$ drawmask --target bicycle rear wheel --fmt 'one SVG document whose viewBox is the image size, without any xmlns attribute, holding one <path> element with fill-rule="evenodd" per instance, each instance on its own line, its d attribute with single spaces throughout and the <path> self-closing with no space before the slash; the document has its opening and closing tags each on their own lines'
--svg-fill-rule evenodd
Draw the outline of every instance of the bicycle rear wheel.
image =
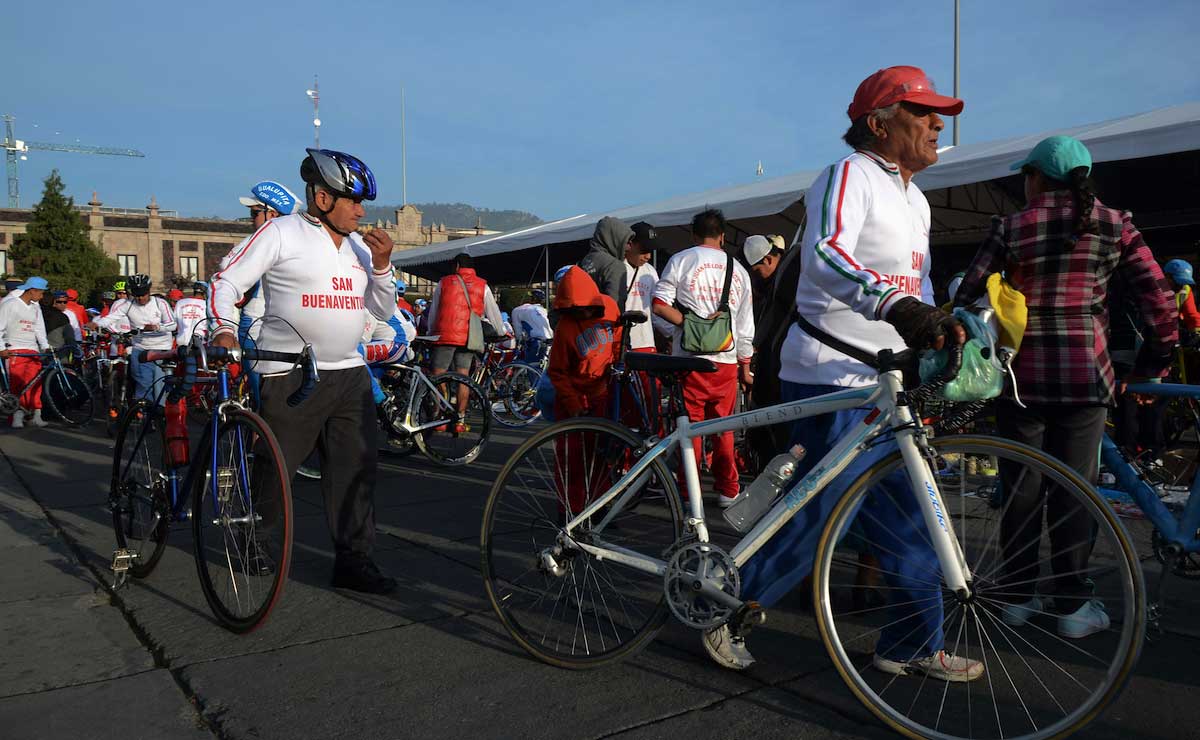
<svg viewBox="0 0 1200 740">
<path fill-rule="evenodd" d="M 524 363 L 512 363 L 504 395 L 506 408 L 512 420 L 509 426 L 525 426 L 537 420 L 540 416 L 540 410 L 536 404 L 536 386 L 543 372 L 538 368 Z"/>
<path fill-rule="evenodd" d="M 563 530 L 570 511 L 578 512 L 612 487 L 637 459 L 641 440 L 628 429 L 604 419 L 573 419 L 548 427 L 525 442 L 502 469 L 485 506 L 481 537 L 482 572 L 489 600 L 505 628 L 526 651 L 548 664 L 574 669 L 591 668 L 613 662 L 643 647 L 659 632 L 667 616 L 662 575 L 649 574 L 610 560 L 596 558 L 575 545 L 579 542 L 620 546 L 662 558 L 683 534 L 684 516 L 673 477 L 660 459 L 653 462 L 644 477 L 568 537 Z"/>
<path fill-rule="evenodd" d="M 1002 439 L 962 435 L 933 440 L 945 518 L 973 575 L 969 596 L 949 593 L 936 562 L 901 558 L 899 543 L 876 540 L 868 544 L 860 532 L 877 529 L 900 509 L 896 496 L 912 496 L 908 486 L 880 485 L 888 474 L 905 471 L 898 451 L 855 480 L 834 509 L 818 543 L 814 584 L 820 635 L 836 667 L 855 695 L 889 727 L 912 738 L 1057 738 L 1074 733 L 1091 721 L 1120 691 L 1135 664 L 1143 638 L 1146 617 L 1142 574 L 1127 535 L 1097 492 L 1073 471 L 1036 449 Z M 984 673 L 974 682 L 948 683 L 931 678 L 912 662 L 944 648 L 950 654 L 982 662 Z M 1095 601 L 1108 618 L 1092 634 L 1067 636 L 1084 623 L 1063 616 Z M 888 656 L 900 672 L 885 672 L 873 666 L 873 653 L 880 642 L 889 643 Z M 1026 506 L 1011 492 L 1021 490 L 1033 497 Z M 857 554 L 866 551 L 878 560 L 861 562 Z"/>
<path fill-rule="evenodd" d="M 43 397 L 50 409 L 63 421 L 72 426 L 82 426 L 90 422 L 94 414 L 94 398 L 85 382 L 73 370 L 53 370 L 45 380 Z"/>
<path fill-rule="evenodd" d="M 197 570 L 206 600 L 220 623 L 235 633 L 249 632 L 262 624 L 280 598 L 290 565 L 293 532 L 290 486 L 282 454 L 275 438 L 261 418 L 249 411 L 228 410 L 213 439 L 210 428 L 193 465 L 192 516 Z"/>
<path fill-rule="evenodd" d="M 143 401 L 134 405 L 123 417 L 117 431 L 110 485 L 109 502 L 118 548 L 131 551 L 133 555 L 129 574 L 139 578 L 148 576 L 162 556 L 166 542 L 171 514 L 171 505 L 167 488 L 165 426 L 156 406 Z"/>
<path fill-rule="evenodd" d="M 414 402 L 416 422 L 418 426 L 436 423 L 433 427 L 414 433 L 415 440 L 422 452 L 436 462 L 445 465 L 464 465 L 476 459 L 485 445 L 489 431 L 491 417 L 485 397 L 477 385 L 464 376 L 456 374 L 444 374 L 429 379 L 434 388 L 423 385 L 418 391 Z M 459 411 L 459 394 L 466 394 L 465 411 Z"/>
</svg>

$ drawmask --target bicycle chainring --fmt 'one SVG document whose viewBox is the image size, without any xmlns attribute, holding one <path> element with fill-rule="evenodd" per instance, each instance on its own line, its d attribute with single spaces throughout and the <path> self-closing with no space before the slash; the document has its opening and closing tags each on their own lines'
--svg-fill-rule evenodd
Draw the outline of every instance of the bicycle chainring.
<svg viewBox="0 0 1200 740">
<path fill-rule="evenodd" d="M 664 588 L 667 604 L 674 616 L 686 625 L 695 629 L 707 630 L 725 624 L 733 615 L 734 609 L 701 593 L 695 585 L 701 580 L 709 580 L 735 599 L 740 596 L 740 577 L 739 572 L 731 556 L 712 543 L 691 542 L 676 549 L 668 562 L 664 577 Z"/>
<path fill-rule="evenodd" d="M 10 393 L 0 393 L 0 415 L 6 416 L 15 414 L 19 407 L 19 399 L 14 395 Z"/>
</svg>

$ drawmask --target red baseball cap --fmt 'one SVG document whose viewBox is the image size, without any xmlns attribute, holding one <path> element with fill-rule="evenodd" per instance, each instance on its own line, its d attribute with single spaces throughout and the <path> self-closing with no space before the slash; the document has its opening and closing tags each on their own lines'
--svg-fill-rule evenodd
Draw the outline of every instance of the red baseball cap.
<svg viewBox="0 0 1200 740">
<path fill-rule="evenodd" d="M 179 300 L 183 298 L 183 294 L 181 290 L 177 289 L 172 289 L 167 293 L 168 298 L 174 300 Z"/>
<path fill-rule="evenodd" d="M 898 102 L 906 101 L 930 107 L 939 114 L 957 115 L 963 110 L 963 100 L 938 94 L 933 82 L 920 68 L 911 66 L 895 66 L 879 70 L 864 80 L 858 87 L 847 111 L 849 118 L 853 121 L 875 109 L 886 107 Z"/>
</svg>

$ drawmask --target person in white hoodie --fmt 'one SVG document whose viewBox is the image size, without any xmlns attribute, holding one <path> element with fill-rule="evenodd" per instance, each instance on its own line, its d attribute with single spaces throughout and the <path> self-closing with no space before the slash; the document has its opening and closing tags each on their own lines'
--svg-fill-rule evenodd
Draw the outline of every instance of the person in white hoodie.
<svg viewBox="0 0 1200 740">
<path fill-rule="evenodd" d="M 47 425 L 42 418 L 42 382 L 31 384 L 41 370 L 41 362 L 36 353 L 49 349 L 40 302 L 49 283 L 42 277 L 30 277 L 17 289 L 21 292 L 4 300 L 0 305 L 0 358 L 9 359 L 9 383 L 11 389 L 20 390 L 19 406 L 12 418 L 12 428 L 23 428 L 27 412 L 33 412 L 29 422 L 34 426 L 43 427 Z"/>
<path fill-rule="evenodd" d="M 336 550 L 333 586 L 377 594 L 394 592 L 397 581 L 381 573 L 373 560 L 375 537 L 374 494 L 377 470 L 375 407 L 368 370 L 358 350 L 368 312 L 378 321 L 387 322 L 396 309 L 396 291 L 390 259 L 393 243 L 385 231 L 377 228 L 361 237 L 356 230 L 364 212 L 362 201 L 376 198 L 375 178 L 363 161 L 340 151 L 308 149 L 299 171 L 306 186 L 307 211 L 270 219 L 231 252 L 225 265 L 212 278 L 209 310 L 215 322 L 212 343 L 232 349 L 238 345 L 237 325 L 231 320 L 238 300 L 260 280 L 265 307 L 257 347 L 270 351 L 299 352 L 307 341 L 313 346 L 321 379 L 305 402 L 293 407 L 286 400 L 301 384 L 301 372 L 284 363 L 259 362 L 256 369 L 262 374 L 261 413 L 276 435 L 291 477 L 313 448 L 319 449 L 326 514 Z"/>
</svg>

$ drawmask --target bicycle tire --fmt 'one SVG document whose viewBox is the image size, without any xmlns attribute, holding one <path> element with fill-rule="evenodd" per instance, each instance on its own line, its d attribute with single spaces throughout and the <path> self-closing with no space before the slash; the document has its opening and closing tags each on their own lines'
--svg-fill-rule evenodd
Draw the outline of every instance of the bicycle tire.
<svg viewBox="0 0 1200 740">
<path fill-rule="evenodd" d="M 264 421 L 251 411 L 229 409 L 217 429 L 215 442 L 209 430 L 192 464 L 192 527 L 195 544 L 195 561 L 204 596 L 217 620 L 233 633 L 247 633 L 263 625 L 282 595 L 290 566 L 293 532 L 293 518 L 290 481 L 279 444 Z M 217 445 L 214 479 L 213 444 Z"/>
<path fill-rule="evenodd" d="M 486 444 L 492 416 L 486 406 L 486 398 L 478 386 L 463 374 L 447 373 L 428 378 L 442 398 L 457 397 L 458 390 L 449 393 L 449 387 L 466 388 L 468 395 L 466 412 L 458 412 L 456 405 L 452 411 L 439 399 L 434 397 L 434 390 L 422 384 L 413 400 L 417 426 L 439 421 L 446 423 L 413 434 L 417 445 L 423 454 L 441 465 L 454 466 L 468 464 L 477 458 Z"/>
<path fill-rule="evenodd" d="M 615 662 L 646 646 L 659 632 L 669 613 L 661 577 L 593 558 L 580 548 L 553 552 L 568 511 L 609 489 L 634 458 L 643 441 L 625 427 L 604 419 L 576 418 L 548 426 L 522 444 L 500 472 L 485 505 L 480 541 L 481 570 L 488 599 L 505 629 L 522 648 L 542 662 L 569 669 L 590 669 Z M 661 458 L 654 461 L 635 496 L 623 500 L 619 497 L 592 520 L 597 524 L 618 504 L 623 508 L 614 515 L 614 529 L 602 532 L 605 541 L 660 556 L 676 544 L 684 530 L 684 514 L 674 479 Z M 550 634 L 560 606 L 567 636 Z M 575 540 L 597 536 L 590 523 L 573 531 Z M 554 574 L 543 557 L 549 552 L 563 572 Z M 587 475 L 571 477 L 571 459 L 580 460 L 575 470 L 587 470 Z M 554 460 L 553 470 L 537 469 L 548 460 Z M 627 596 L 615 593 L 628 587 L 633 593 Z"/>
<path fill-rule="evenodd" d="M 512 427 L 525 427 L 540 418 L 541 412 L 537 406 L 535 397 L 537 384 L 544 372 L 537 367 L 526 363 L 510 363 L 508 367 L 512 368 L 508 376 L 504 392 L 504 402 L 507 413 L 515 421 L 502 423 Z"/>
<path fill-rule="evenodd" d="M 48 407 L 60 420 L 71 426 L 83 426 L 89 423 L 94 415 L 94 398 L 83 379 L 71 370 L 52 370 L 45 379 L 43 397 Z"/>
<path fill-rule="evenodd" d="M 871 668 L 872 657 L 852 659 L 849 644 L 903 622 L 898 618 L 875 630 L 869 613 L 890 610 L 878 618 L 891 619 L 897 614 L 885 605 L 868 608 L 851 598 L 851 611 L 844 611 L 846 593 L 868 595 L 856 572 L 854 587 L 831 587 L 834 576 L 849 578 L 851 560 L 836 561 L 836 552 L 847 549 L 845 537 L 857 515 L 875 516 L 863 505 L 869 493 L 888 473 L 904 470 L 898 450 L 859 476 L 835 505 L 820 538 L 815 561 L 814 594 L 820 637 L 840 675 L 857 698 L 888 727 L 910 738 L 1005 737 L 1062 738 L 1080 730 L 1117 696 L 1135 665 L 1143 639 L 1146 619 L 1145 591 L 1137 556 L 1123 528 L 1095 489 L 1060 462 L 1031 447 L 999 438 L 959 435 L 931 441 L 940 462 L 959 454 L 959 472 L 936 471 L 947 489 L 956 477 L 960 491 L 942 496 L 954 532 L 974 575 L 974 592 L 966 603 L 945 591 L 940 572 L 931 573 L 929 601 L 950 598 L 942 612 L 946 651 L 971 659 L 971 628 L 967 627 L 969 613 L 979 638 L 978 655 L 986 668 L 973 695 L 970 682 L 936 684 L 926 697 L 920 696 L 929 679 L 890 675 Z M 1062 621 L 1051 632 L 1037 623 L 1061 616 L 1044 610 L 1041 603 L 1024 613 L 1024 621 L 1008 622 L 1014 608 L 999 599 L 1022 583 L 1032 590 L 1042 581 L 1054 581 L 1054 576 L 1004 583 L 1006 566 L 1024 547 L 1010 554 L 995 540 L 968 537 L 968 530 L 991 515 L 1002 521 L 1012 499 L 1005 494 L 1003 471 L 1011 478 L 1019 462 L 1043 477 L 1032 481 L 1040 485 L 1049 480 L 1075 506 L 1092 515 L 1096 530 L 1086 574 L 1111 598 L 1118 593 L 1122 597 L 1120 618 L 1115 627 L 1069 642 L 1058 634 Z M 1079 653 L 1101 666 L 1068 667 L 1080 672 L 1078 677 L 1054 661 L 1059 654 L 1083 663 Z M 1078 707 L 1068 710 L 1060 702 L 1076 690 L 1071 680 L 1087 693 Z M 990 457 L 985 473 L 969 472 L 966 456 Z M 1023 695 L 1015 683 L 1028 675 L 1041 687 L 1034 695 Z M 1035 515 L 1040 527 L 1044 500 L 1015 528 L 1022 532 Z M 999 487 L 1003 511 L 997 514 L 991 486 Z M 936 711 L 935 721 L 913 718 L 914 713 Z M 918 598 L 908 607 L 913 615 L 925 612 Z M 1032 541 L 1039 557 L 1048 535 Z M 1024 652 L 1027 645 L 1034 652 L 1014 659 L 1007 654 Z M 956 710 L 965 693 L 966 713 Z M 1098 681 L 1091 688 L 1079 679 Z M 865 506 L 879 507 L 882 497 Z M 1056 707 L 1049 707 L 1043 691 Z M 990 696 L 992 707 L 982 706 Z M 953 715 L 945 715 L 948 702 Z M 1035 599 L 1046 595 L 1034 590 Z"/>
<path fill-rule="evenodd" d="M 130 566 L 130 575 L 144 579 L 152 572 L 164 552 L 171 516 L 171 506 L 166 488 L 165 461 L 166 446 L 165 425 L 150 402 L 142 401 L 131 407 L 121 419 L 116 436 L 109 494 L 109 503 L 118 548 L 136 551 Z M 156 514 L 159 518 L 156 525 L 152 519 Z M 150 550 L 145 552 L 147 542 Z"/>
</svg>

